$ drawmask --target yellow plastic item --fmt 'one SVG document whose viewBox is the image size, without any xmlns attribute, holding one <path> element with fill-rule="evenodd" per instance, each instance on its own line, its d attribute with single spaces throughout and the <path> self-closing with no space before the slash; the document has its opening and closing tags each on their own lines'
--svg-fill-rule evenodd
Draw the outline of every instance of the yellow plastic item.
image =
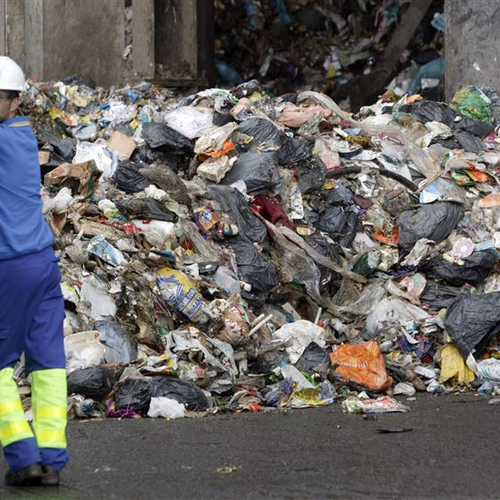
<svg viewBox="0 0 500 500">
<path fill-rule="evenodd" d="M 441 351 L 441 370 L 440 381 L 445 382 L 453 379 L 454 384 L 468 384 L 474 381 L 475 375 L 467 366 L 462 356 L 456 347 L 451 344 L 446 344 Z"/>
</svg>

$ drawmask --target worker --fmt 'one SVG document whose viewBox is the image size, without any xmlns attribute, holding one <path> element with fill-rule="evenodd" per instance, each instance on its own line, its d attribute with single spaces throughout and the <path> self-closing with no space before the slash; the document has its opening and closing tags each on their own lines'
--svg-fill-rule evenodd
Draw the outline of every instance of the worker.
<svg viewBox="0 0 500 500">
<path fill-rule="evenodd" d="M 61 275 L 53 248 L 53 236 L 42 214 L 42 202 L 40 194 L 40 172 L 37 143 L 28 119 L 18 114 L 20 92 L 27 89 L 22 69 L 9 57 L 0 57 L 0 440 L 9 469 L 5 478 L 7 485 L 59 485 L 59 473 L 66 465 L 68 457 L 65 438 L 67 394 L 63 329 L 64 303 L 60 285 Z M 24 352 L 25 370 L 31 374 L 32 427 L 26 420 L 14 377 L 14 369 Z"/>
</svg>

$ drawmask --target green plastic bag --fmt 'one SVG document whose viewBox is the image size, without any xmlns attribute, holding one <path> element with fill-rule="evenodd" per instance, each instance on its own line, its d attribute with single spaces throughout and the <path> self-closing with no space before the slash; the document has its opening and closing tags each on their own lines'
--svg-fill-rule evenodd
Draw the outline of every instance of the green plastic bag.
<svg viewBox="0 0 500 500">
<path fill-rule="evenodd" d="M 485 122 L 491 122 L 493 118 L 490 106 L 490 101 L 484 93 L 475 86 L 463 86 L 458 89 L 454 96 L 450 105 L 451 108 L 470 118 L 476 119 Z"/>
</svg>

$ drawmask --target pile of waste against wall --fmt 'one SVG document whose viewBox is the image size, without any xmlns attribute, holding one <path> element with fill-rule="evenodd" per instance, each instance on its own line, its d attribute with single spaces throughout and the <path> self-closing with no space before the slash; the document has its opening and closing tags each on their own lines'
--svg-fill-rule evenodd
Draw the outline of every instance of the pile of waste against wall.
<svg viewBox="0 0 500 500">
<path fill-rule="evenodd" d="M 376 68 L 394 33 L 411 4 L 409 0 L 215 0 L 215 34 L 217 81 L 221 84 L 238 84 L 257 78 L 265 88 L 277 95 L 302 89 L 324 92 L 343 105 L 350 91 L 349 86 L 356 77 L 372 73 Z M 442 57 L 444 40 L 443 0 L 433 0 L 422 21 L 401 53 L 394 56 L 392 89 L 403 94 L 411 87 L 415 93 L 420 89 L 437 99 L 437 86 L 443 75 Z"/>
<path fill-rule="evenodd" d="M 30 115 L 39 144 L 44 214 L 55 236 L 62 273 L 66 313 L 65 330 L 70 409 L 72 417 L 183 417 L 193 412 L 244 411 L 311 407 L 343 402 L 346 412 L 407 411 L 407 407 L 392 396 L 412 397 L 417 391 L 445 394 L 470 389 L 491 397 L 500 392 L 500 277 L 498 266 L 500 242 L 500 192 L 497 180 L 500 151 L 497 123 L 497 96 L 491 89 L 461 88 L 450 106 L 413 95 L 397 99 L 390 91 L 355 115 L 346 113 L 326 95 L 309 91 L 270 98 L 255 80 L 227 90 L 214 88 L 184 98 L 147 83 L 119 89 L 91 88 L 74 78 L 61 82 L 32 82 L 22 104 L 23 114 Z M 15 372 L 28 406 L 29 385 L 21 362 Z"/>
</svg>

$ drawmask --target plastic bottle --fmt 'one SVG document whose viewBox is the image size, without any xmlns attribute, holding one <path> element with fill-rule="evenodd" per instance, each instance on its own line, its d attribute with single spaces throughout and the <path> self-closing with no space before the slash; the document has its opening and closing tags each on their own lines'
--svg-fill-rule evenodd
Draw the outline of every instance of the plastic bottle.
<svg viewBox="0 0 500 500">
<path fill-rule="evenodd" d="M 210 320 L 204 310 L 206 306 L 202 297 L 188 277 L 180 271 L 165 267 L 157 271 L 156 276 L 156 284 L 167 306 L 182 314 L 195 323 L 200 324 L 205 324 Z"/>
<path fill-rule="evenodd" d="M 224 267 L 219 267 L 213 277 L 214 281 L 229 295 L 238 294 L 240 293 L 240 283 L 238 279 L 232 274 L 230 270 Z"/>
<path fill-rule="evenodd" d="M 251 28 L 257 30 L 262 29 L 265 21 L 264 17 L 260 9 L 260 5 L 254 0 L 245 0 L 244 7 L 249 18 L 249 24 Z"/>
</svg>

